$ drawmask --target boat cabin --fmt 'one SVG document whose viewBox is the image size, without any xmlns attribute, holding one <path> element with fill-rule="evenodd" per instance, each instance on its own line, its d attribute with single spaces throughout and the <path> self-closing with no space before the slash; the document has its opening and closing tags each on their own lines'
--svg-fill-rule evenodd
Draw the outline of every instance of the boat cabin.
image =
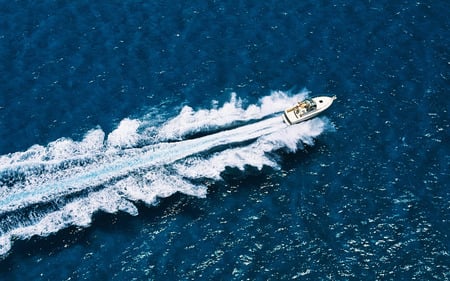
<svg viewBox="0 0 450 281">
<path fill-rule="evenodd" d="M 317 104 L 311 99 L 307 99 L 300 102 L 295 106 L 287 110 L 287 112 L 295 111 L 294 112 L 294 114 L 300 116 L 301 116 L 307 113 L 316 109 L 317 109 Z"/>
</svg>

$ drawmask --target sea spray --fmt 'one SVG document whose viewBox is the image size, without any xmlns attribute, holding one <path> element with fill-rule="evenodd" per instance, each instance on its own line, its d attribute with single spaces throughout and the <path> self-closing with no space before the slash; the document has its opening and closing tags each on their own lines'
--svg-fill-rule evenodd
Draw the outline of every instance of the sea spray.
<svg viewBox="0 0 450 281">
<path fill-rule="evenodd" d="M 261 98 L 257 104 L 252 104 L 245 108 L 242 101 L 232 92 L 230 101 L 225 103 L 220 108 L 202 109 L 196 111 L 192 108 L 188 106 L 183 107 L 180 114 L 166 122 L 159 130 L 158 136 L 161 141 L 168 140 L 181 140 L 184 136 L 202 131 L 206 131 L 227 126 L 235 122 L 242 121 L 258 120 L 270 115 L 283 111 L 289 105 L 295 104 L 299 100 L 301 100 L 307 96 L 308 92 L 306 90 L 294 95 L 288 95 L 288 93 L 280 91 L 274 91 L 271 95 Z"/>
</svg>

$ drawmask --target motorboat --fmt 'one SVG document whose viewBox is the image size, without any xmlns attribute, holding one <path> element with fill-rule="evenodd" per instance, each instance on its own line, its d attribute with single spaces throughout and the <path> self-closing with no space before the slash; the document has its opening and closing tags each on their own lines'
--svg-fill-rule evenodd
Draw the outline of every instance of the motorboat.
<svg viewBox="0 0 450 281">
<path fill-rule="evenodd" d="M 294 106 L 285 110 L 283 114 L 283 119 L 285 123 L 291 125 L 299 123 L 307 120 L 312 118 L 316 116 L 330 107 L 333 102 L 336 98 L 336 96 L 331 97 L 325 96 L 318 96 L 320 97 L 308 98 L 299 102 Z"/>
</svg>

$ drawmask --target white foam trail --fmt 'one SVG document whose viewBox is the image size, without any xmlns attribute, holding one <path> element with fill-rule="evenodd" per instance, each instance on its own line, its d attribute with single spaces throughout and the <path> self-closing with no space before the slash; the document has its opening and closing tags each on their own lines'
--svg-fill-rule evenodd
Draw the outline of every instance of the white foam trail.
<svg viewBox="0 0 450 281">
<path fill-rule="evenodd" d="M 250 105 L 243 109 L 242 100 L 236 97 L 236 93 L 232 93 L 230 101 L 226 103 L 220 108 L 207 109 L 203 109 L 196 111 L 187 105 L 183 107 L 179 115 L 165 123 L 160 130 L 158 135 L 161 140 L 178 140 L 189 134 L 212 129 L 223 127 L 238 121 L 242 121 L 257 120 L 284 110 L 287 104 L 294 104 L 298 101 L 303 99 L 307 96 L 308 92 L 305 90 L 290 97 L 287 93 L 280 91 L 275 91 L 269 96 L 264 97 L 259 100 L 258 104 L 254 105 Z"/>
<path fill-rule="evenodd" d="M 64 138 L 51 143 L 46 147 L 35 145 L 26 151 L 0 156 L 0 255 L 8 253 L 13 238 L 26 239 L 34 235 L 46 236 L 70 225 L 86 226 L 91 223 L 92 214 L 100 210 L 111 213 L 122 211 L 137 216 L 137 209 L 132 202 L 141 201 L 150 205 L 155 204 L 158 198 L 166 197 L 178 192 L 200 197 L 206 196 L 207 187 L 193 183 L 189 180 L 202 178 L 221 179 L 220 175 L 227 166 L 243 169 L 247 164 L 261 169 L 264 165 L 276 168 L 278 164 L 267 154 L 275 150 L 284 149 L 295 151 L 298 147 L 300 142 L 311 143 L 313 139 L 326 129 L 328 123 L 323 119 L 318 118 L 293 126 L 283 124 L 280 116 L 275 116 L 252 123 L 198 138 L 173 142 L 161 142 L 141 147 L 135 146 L 147 136 L 139 130 L 143 122 L 136 120 L 124 119 L 114 131 L 105 139 L 105 134 L 100 128 L 88 132 L 83 140 L 78 142 Z M 182 123 L 184 112 L 161 127 L 160 134 L 163 139 L 169 137 L 170 128 L 176 127 L 174 120 L 180 121 L 182 129 L 178 130 L 175 135 L 185 135 L 204 127 L 225 126 L 236 121 L 257 120 L 271 115 L 279 108 L 283 109 L 294 103 L 293 98 L 283 93 L 277 92 L 260 100 L 260 104 L 243 108 L 234 95 L 230 102 L 218 109 L 191 111 L 189 123 Z M 223 120 L 218 121 L 212 117 L 221 115 Z M 294 96 L 304 96 L 305 92 Z M 231 110 L 230 115 L 226 115 L 227 110 Z M 212 118 L 211 122 L 207 123 L 208 118 Z"/>
<path fill-rule="evenodd" d="M 225 167 L 235 167 L 241 170 L 247 165 L 255 167 L 260 170 L 265 166 L 278 168 L 278 164 L 267 153 L 283 148 L 295 153 L 301 143 L 298 141 L 311 145 L 313 144 L 313 138 L 321 134 L 326 128 L 330 126 L 326 119 L 317 118 L 294 126 L 285 126 L 277 124 L 273 124 L 275 129 L 272 133 L 264 134 L 253 143 L 246 146 L 233 148 L 218 152 L 208 159 L 196 158 L 189 158 L 182 163 L 176 164 L 175 166 L 179 174 L 187 178 L 195 179 L 196 178 L 209 178 L 217 180 L 221 180 L 221 174 L 225 169 Z M 274 122 L 277 119 L 273 118 Z"/>
</svg>

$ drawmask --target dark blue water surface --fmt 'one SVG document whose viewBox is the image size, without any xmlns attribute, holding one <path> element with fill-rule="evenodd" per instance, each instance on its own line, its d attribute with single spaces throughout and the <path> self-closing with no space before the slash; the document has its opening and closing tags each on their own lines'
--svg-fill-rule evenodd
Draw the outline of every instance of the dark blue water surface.
<svg viewBox="0 0 450 281">
<path fill-rule="evenodd" d="M 0 6 L 0 153 L 0 225 L 1 243 L 0 280 L 442 280 L 450 280 L 450 133 L 450 105 L 448 92 L 450 84 L 450 1 L 175 1 L 44 1 L 4 1 Z M 227 142 L 232 136 L 201 151 L 199 140 L 192 149 L 175 144 L 173 149 L 151 148 L 162 154 L 181 153 L 173 161 L 148 158 L 157 164 L 145 166 L 148 145 L 188 138 L 155 136 L 162 128 L 177 129 L 203 124 L 183 131 L 193 139 L 248 124 L 243 113 L 235 114 L 230 110 L 265 104 L 260 98 L 275 97 L 272 91 L 284 91 L 274 99 L 285 102 L 304 88 L 312 92 L 308 95 L 337 95 L 337 99 L 323 117 L 296 129 L 305 131 L 295 137 L 276 131 L 269 136 L 296 140 L 298 150 L 287 149 L 288 145 L 258 137 Z M 167 126 L 164 122 L 178 116 L 183 105 L 191 106 L 193 112 L 208 111 L 188 122 Z M 96 145 L 86 146 L 79 144 L 91 130 L 105 134 Z M 255 128 L 269 122 L 273 115 L 261 114 L 250 122 Z M 229 110 L 223 104 L 233 99 L 233 91 L 240 100 Z M 261 142 L 271 147 L 261 150 L 274 165 L 258 154 Z M 149 193 L 135 194 L 146 183 L 152 184 Z M 82 177 L 69 177 L 74 165 L 74 173 L 86 169 Z M 205 166 L 221 176 L 205 176 Z M 223 108 L 213 121 L 211 108 Z M 143 198 L 151 193 L 155 200 L 147 203 Z M 69 142 L 62 150 L 54 141 Z M 217 119 L 231 120 L 226 124 L 216 124 Z M 109 198 L 110 190 L 122 190 Z M 136 143 L 123 139 L 136 136 Z M 316 133 L 313 126 L 325 126 Z M 139 129 L 129 129 L 138 121 Z"/>
</svg>

